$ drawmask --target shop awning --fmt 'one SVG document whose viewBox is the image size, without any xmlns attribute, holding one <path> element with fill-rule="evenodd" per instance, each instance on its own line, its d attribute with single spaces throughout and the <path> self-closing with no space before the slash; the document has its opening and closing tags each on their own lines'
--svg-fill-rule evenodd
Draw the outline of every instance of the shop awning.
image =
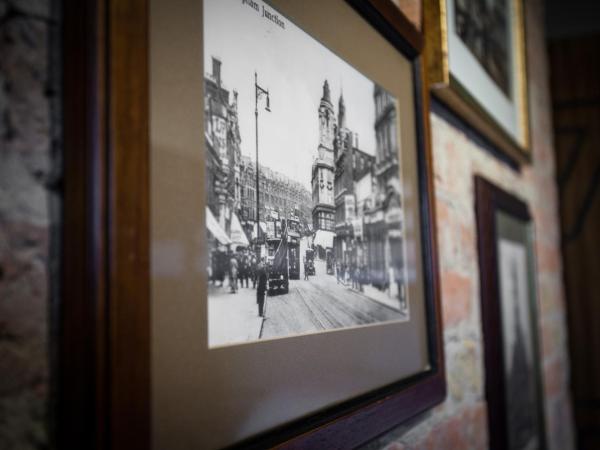
<svg viewBox="0 0 600 450">
<path fill-rule="evenodd" d="M 263 237 L 266 232 L 266 223 L 261 221 L 260 223 L 261 235 Z M 253 228 L 252 234 L 252 238 L 255 239 L 257 234 L 256 223 L 254 223 Z"/>
<path fill-rule="evenodd" d="M 216 239 L 223 245 L 231 244 L 231 240 L 229 238 L 226 233 L 217 221 L 209 207 L 205 208 L 206 221 L 206 225 L 209 231 L 213 236 Z"/>
<path fill-rule="evenodd" d="M 248 246 L 249 242 L 239 220 L 237 214 L 232 214 L 231 229 L 231 239 L 232 243 L 236 246 Z"/>
<path fill-rule="evenodd" d="M 333 242 L 335 235 L 335 233 L 331 231 L 321 230 L 317 230 L 314 238 L 313 245 L 320 246 L 324 248 L 333 248 Z"/>
</svg>

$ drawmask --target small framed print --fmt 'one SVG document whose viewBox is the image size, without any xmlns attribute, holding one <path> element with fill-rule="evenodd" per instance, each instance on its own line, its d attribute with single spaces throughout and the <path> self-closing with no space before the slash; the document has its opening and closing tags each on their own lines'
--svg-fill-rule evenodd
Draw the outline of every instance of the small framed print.
<svg viewBox="0 0 600 450">
<path fill-rule="evenodd" d="M 543 402 L 538 335 L 537 301 L 535 283 L 535 264 L 533 250 L 533 226 L 526 204 L 496 187 L 482 178 L 476 177 L 476 201 L 479 248 L 481 291 L 481 307 L 484 342 L 490 449 L 546 449 L 544 425 Z"/>
<path fill-rule="evenodd" d="M 448 105 L 512 160 L 519 162 L 528 162 L 531 158 L 529 130 L 528 98 L 524 17 L 524 1 L 517 0 L 425 0 L 425 29 L 429 83 L 432 93 Z"/>
</svg>

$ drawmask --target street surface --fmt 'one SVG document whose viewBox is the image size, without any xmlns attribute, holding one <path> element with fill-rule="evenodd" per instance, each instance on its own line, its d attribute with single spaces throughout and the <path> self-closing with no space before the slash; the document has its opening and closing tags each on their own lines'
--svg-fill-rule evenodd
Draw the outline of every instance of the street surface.
<svg viewBox="0 0 600 450">
<path fill-rule="evenodd" d="M 405 318 L 404 314 L 385 305 L 368 298 L 364 294 L 337 283 L 335 275 L 326 275 L 325 261 L 315 261 L 316 275 L 305 281 L 303 272 L 300 280 L 290 280 L 290 289 L 288 294 L 267 297 L 266 319 L 263 324 L 261 338 L 273 338 L 381 322 L 393 320 L 401 320 Z"/>
<path fill-rule="evenodd" d="M 256 302 L 256 291 L 250 281 L 249 288 L 240 287 L 235 294 L 230 292 L 227 278 L 222 288 L 209 284 L 209 347 L 256 341 L 263 338 L 276 338 L 394 320 L 408 320 L 407 314 L 392 307 L 395 300 L 390 298 L 386 294 L 370 286 L 365 286 L 365 290 L 370 296 L 337 282 L 335 275 L 327 275 L 325 261 L 315 260 L 315 275 L 304 281 L 304 271 L 302 266 L 300 280 L 290 280 L 289 294 L 267 296 L 265 319 L 258 317 L 258 308 Z"/>
<path fill-rule="evenodd" d="M 251 281 L 248 288 L 240 288 L 236 294 L 230 293 L 228 280 L 226 280 L 223 287 L 209 285 L 209 347 L 219 346 L 245 342 L 251 342 L 259 339 L 263 319 L 258 316 L 258 307 L 256 301 L 256 290 L 252 289 Z"/>
</svg>

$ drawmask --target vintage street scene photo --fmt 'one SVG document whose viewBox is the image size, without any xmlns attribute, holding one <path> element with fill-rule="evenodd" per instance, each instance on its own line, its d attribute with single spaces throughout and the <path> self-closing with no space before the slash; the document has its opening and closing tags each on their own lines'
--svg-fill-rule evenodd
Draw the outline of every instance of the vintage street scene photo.
<svg viewBox="0 0 600 450">
<path fill-rule="evenodd" d="M 205 0 L 204 5 L 204 102 L 206 219 L 209 347 L 221 346 L 410 319 L 406 261 L 401 158 L 398 99 L 333 53 L 271 6 L 259 0 Z"/>
<path fill-rule="evenodd" d="M 457 34 L 489 75 L 506 96 L 510 98 L 510 74 L 511 66 L 509 50 L 510 46 L 509 19 L 509 0 L 454 0 L 455 12 L 455 28 Z"/>
</svg>

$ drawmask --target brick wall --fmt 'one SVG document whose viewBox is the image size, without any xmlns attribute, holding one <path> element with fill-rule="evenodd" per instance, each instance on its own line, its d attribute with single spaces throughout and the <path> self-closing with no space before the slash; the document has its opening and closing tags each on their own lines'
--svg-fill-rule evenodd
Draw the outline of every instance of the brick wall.
<svg viewBox="0 0 600 450">
<path fill-rule="evenodd" d="M 421 449 L 486 449 L 488 440 L 485 396 L 483 350 L 480 307 L 476 223 L 474 208 L 474 174 L 483 175 L 504 189 L 526 200 L 530 207 L 535 223 L 535 247 L 538 266 L 537 283 L 540 306 L 539 321 L 542 350 L 546 424 L 550 449 L 562 450 L 573 448 L 574 441 L 568 382 L 568 358 L 557 199 L 546 49 L 544 38 L 542 0 L 526 1 L 526 18 L 533 162 L 519 173 L 491 155 L 490 149 L 443 107 L 434 105 L 431 121 L 440 265 L 442 304 L 448 390 L 447 399 L 440 405 L 392 431 L 366 446 L 364 450 L 384 448 L 388 450 Z M 415 11 L 420 11 L 419 0 L 395 0 L 415 24 L 420 25 Z"/>
<path fill-rule="evenodd" d="M 48 440 L 49 344 L 49 300 L 52 296 L 50 276 L 55 265 L 49 255 L 53 254 L 55 220 L 59 199 L 53 192 L 58 178 L 56 145 L 59 119 L 56 71 L 58 54 L 56 16 L 50 0 L 0 0 L 0 449 L 23 449 L 46 448 Z"/>
</svg>

